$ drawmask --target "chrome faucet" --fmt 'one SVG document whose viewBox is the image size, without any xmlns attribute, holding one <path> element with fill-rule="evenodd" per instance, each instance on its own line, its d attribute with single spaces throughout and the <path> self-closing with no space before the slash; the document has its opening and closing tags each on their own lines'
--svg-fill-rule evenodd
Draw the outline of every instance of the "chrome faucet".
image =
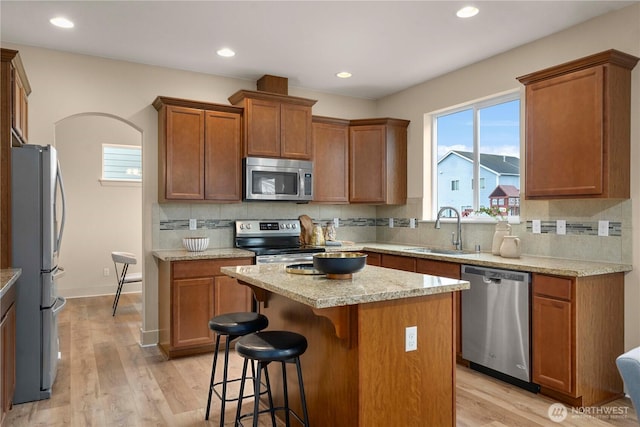
<svg viewBox="0 0 640 427">
<path fill-rule="evenodd" d="M 440 229 L 440 219 L 444 211 L 449 210 L 453 211 L 456 214 L 457 220 L 457 236 L 455 236 L 456 233 L 452 233 L 451 242 L 456 248 L 458 250 L 462 250 L 462 246 L 461 223 L 461 217 L 459 212 L 456 208 L 448 206 L 443 206 L 438 212 L 435 224 L 435 229 Z"/>
</svg>

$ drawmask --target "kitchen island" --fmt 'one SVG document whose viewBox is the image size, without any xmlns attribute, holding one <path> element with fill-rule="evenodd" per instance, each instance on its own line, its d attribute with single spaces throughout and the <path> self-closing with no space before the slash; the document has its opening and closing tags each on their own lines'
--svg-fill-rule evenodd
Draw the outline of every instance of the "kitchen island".
<svg viewBox="0 0 640 427">
<path fill-rule="evenodd" d="M 455 426 L 455 374 L 453 292 L 469 288 L 469 282 L 372 266 L 370 265 L 346 280 L 331 280 L 322 275 L 299 275 L 287 273 L 283 264 L 263 264 L 220 268 L 221 272 L 252 288 L 259 303 L 260 312 L 269 317 L 269 330 L 285 329 L 300 333 L 308 339 L 309 347 L 301 358 L 311 426 L 355 426 L 426 425 Z M 293 369 L 288 375 L 291 407 L 301 413 Z M 406 327 L 417 326 L 417 350 L 405 351 Z M 271 377 L 277 405 L 282 401 L 280 378 L 274 371 Z"/>
</svg>

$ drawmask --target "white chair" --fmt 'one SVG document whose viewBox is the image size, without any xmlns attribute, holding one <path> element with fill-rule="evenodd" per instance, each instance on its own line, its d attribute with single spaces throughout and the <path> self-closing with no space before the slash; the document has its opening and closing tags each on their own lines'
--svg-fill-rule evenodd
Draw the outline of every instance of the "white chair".
<svg viewBox="0 0 640 427">
<path fill-rule="evenodd" d="M 135 254 L 124 252 L 113 252 L 111 253 L 114 264 L 116 276 L 118 283 L 117 291 L 112 306 L 113 311 L 112 316 L 115 316 L 116 311 L 122 288 L 125 283 L 134 283 L 142 281 L 142 273 L 134 273 L 128 274 L 128 268 L 130 264 L 136 264 L 137 260 Z M 118 271 L 118 264 L 122 264 L 120 271 Z"/>
<path fill-rule="evenodd" d="M 618 369 L 625 384 L 630 398 L 638 416 L 640 419 L 640 347 L 636 347 L 617 357 L 616 362 Z"/>
</svg>

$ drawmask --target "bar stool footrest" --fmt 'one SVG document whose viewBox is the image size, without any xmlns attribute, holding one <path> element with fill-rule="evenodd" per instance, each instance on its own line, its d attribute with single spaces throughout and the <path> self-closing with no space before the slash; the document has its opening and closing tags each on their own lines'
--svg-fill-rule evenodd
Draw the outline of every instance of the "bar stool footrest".
<svg viewBox="0 0 640 427">
<path fill-rule="evenodd" d="M 268 408 L 261 410 L 256 414 L 252 412 L 241 415 L 236 424 L 235 427 L 239 426 L 244 427 L 241 421 L 244 418 L 252 418 L 257 415 L 258 417 L 262 414 L 272 413 L 276 414 L 278 410 L 279 411 L 284 411 L 288 409 L 282 405 L 278 407 L 274 407 L 272 410 Z M 296 412 L 289 408 L 289 413 L 302 425 L 304 425 L 304 422 L 300 416 Z"/>
</svg>

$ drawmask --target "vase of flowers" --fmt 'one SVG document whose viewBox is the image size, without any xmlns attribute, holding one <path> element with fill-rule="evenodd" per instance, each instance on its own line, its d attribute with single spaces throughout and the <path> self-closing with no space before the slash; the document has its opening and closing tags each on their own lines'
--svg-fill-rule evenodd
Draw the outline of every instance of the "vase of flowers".
<svg viewBox="0 0 640 427">
<path fill-rule="evenodd" d="M 505 218 L 506 209 L 495 206 L 490 207 L 480 207 L 476 212 L 487 215 L 497 220 L 492 243 L 492 255 L 500 255 L 500 249 L 504 236 L 511 235 L 511 227 Z"/>
</svg>

